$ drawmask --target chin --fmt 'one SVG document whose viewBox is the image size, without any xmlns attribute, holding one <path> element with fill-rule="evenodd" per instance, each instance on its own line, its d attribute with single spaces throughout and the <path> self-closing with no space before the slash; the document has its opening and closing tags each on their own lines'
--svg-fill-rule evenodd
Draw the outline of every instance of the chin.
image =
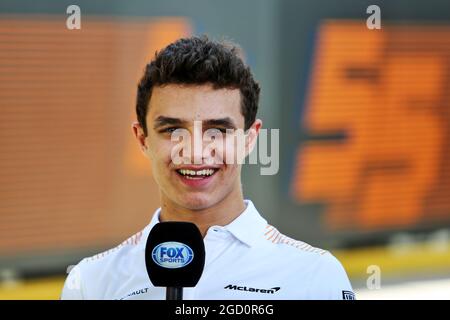
<svg viewBox="0 0 450 320">
<path fill-rule="evenodd" d="M 191 210 L 201 210 L 210 207 L 215 204 L 214 198 L 213 200 L 210 195 L 206 195 L 202 194 L 204 195 L 193 195 L 185 197 L 179 201 L 181 206 Z"/>
</svg>

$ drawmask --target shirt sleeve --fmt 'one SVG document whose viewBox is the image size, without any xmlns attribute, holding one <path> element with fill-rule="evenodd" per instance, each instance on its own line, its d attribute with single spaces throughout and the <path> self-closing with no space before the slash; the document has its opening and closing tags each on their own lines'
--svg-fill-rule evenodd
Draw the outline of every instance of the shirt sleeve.
<svg viewBox="0 0 450 320">
<path fill-rule="evenodd" d="M 311 291 L 312 289 L 311 295 L 313 299 L 324 300 L 355 300 L 356 298 L 345 270 L 342 265 L 331 253 L 327 252 L 322 256 L 313 281 Z"/>
<path fill-rule="evenodd" d="M 64 286 L 61 293 L 61 300 L 84 300 L 82 289 L 82 285 L 81 270 L 79 263 L 71 270 L 65 281 Z"/>
</svg>

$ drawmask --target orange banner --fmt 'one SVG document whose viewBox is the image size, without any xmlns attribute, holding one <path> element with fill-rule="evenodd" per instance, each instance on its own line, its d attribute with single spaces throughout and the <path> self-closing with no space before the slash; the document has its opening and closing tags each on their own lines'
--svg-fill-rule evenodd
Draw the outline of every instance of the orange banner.
<svg viewBox="0 0 450 320">
<path fill-rule="evenodd" d="M 299 148 L 293 182 L 293 194 L 296 199 L 303 202 L 313 201 L 326 203 L 325 223 L 330 229 L 347 229 L 372 230 L 403 227 L 413 227 L 420 223 L 433 223 L 445 220 L 450 222 L 450 176 L 449 172 L 450 126 L 449 84 L 450 66 L 450 27 L 420 27 L 388 26 L 379 31 L 368 30 L 362 23 L 347 21 L 327 21 L 320 27 L 310 86 L 301 125 L 310 133 L 315 135 L 343 133 L 346 138 L 342 140 L 325 139 L 308 141 Z"/>
</svg>

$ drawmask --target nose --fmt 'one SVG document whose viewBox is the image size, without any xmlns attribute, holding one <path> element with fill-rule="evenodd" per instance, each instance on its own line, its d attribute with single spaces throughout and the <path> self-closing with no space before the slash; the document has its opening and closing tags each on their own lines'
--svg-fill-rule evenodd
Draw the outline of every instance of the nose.
<svg viewBox="0 0 450 320">
<path fill-rule="evenodd" d="M 191 139 L 191 161 L 192 159 L 194 164 L 202 164 L 203 162 L 203 153 L 204 145 L 203 137 L 202 122 L 200 121 L 194 121 L 193 136 Z"/>
<path fill-rule="evenodd" d="M 177 165 L 182 164 L 208 165 L 217 164 L 223 164 L 223 158 L 222 154 L 223 144 L 222 137 L 212 139 L 207 133 L 203 133 L 203 132 L 200 120 L 198 123 L 194 122 L 194 126 L 189 129 L 191 130 L 184 130 L 178 134 L 182 137 L 182 142 L 177 138 L 172 140 L 175 144 L 171 152 L 172 162 Z"/>
</svg>

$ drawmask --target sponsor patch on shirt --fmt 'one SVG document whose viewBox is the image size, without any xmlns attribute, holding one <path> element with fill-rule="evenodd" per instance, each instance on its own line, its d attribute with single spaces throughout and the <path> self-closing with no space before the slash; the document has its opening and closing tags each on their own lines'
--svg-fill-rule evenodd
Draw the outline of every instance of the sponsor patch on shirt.
<svg viewBox="0 0 450 320">
<path fill-rule="evenodd" d="M 241 291 L 252 292 L 258 293 L 273 294 L 280 290 L 280 287 L 275 287 L 268 289 L 264 289 L 254 288 L 250 287 L 233 285 L 230 284 L 223 288 L 225 289 Z"/>
<path fill-rule="evenodd" d="M 344 290 L 343 289 L 342 294 L 343 300 L 356 300 L 355 295 L 353 292 Z"/>
<path fill-rule="evenodd" d="M 146 294 L 150 288 L 148 287 L 140 289 L 134 291 L 119 299 L 120 300 L 124 300 L 130 298 L 130 297 L 142 294 Z"/>
</svg>

